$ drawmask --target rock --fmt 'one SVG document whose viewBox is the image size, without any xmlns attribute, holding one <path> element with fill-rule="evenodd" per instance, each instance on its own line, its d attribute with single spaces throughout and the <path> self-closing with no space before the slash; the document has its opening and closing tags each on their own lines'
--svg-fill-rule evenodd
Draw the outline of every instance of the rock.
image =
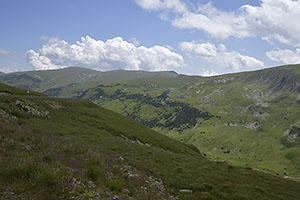
<svg viewBox="0 0 300 200">
<path fill-rule="evenodd" d="M 207 103 L 215 101 L 214 100 L 214 99 L 211 95 L 207 95 L 205 96 L 201 99 L 201 103 Z"/>
<path fill-rule="evenodd" d="M 249 123 L 244 127 L 251 129 L 252 130 L 256 130 L 261 126 L 259 122 L 251 122 L 253 123 Z"/>
<path fill-rule="evenodd" d="M 203 90 L 197 90 L 196 93 L 198 95 L 203 95 L 204 94 L 206 90 L 205 89 Z"/>
<path fill-rule="evenodd" d="M 291 143 L 296 143 L 294 142 L 300 141 L 300 127 L 293 125 L 291 128 L 291 129 L 286 130 L 284 133 L 285 136 L 287 136 L 287 141 Z"/>
<path fill-rule="evenodd" d="M 4 118 L 2 119 L 6 122 L 16 121 L 17 119 L 18 118 L 9 114 L 5 111 L 0 108 L 0 118 Z"/>
<path fill-rule="evenodd" d="M 32 102 L 24 102 L 17 99 L 15 103 L 15 105 L 21 109 L 23 111 L 29 113 L 33 115 L 39 116 L 46 117 L 49 115 L 49 111 L 46 110 L 41 108 L 34 103 Z"/>
<path fill-rule="evenodd" d="M 182 189 L 178 191 L 181 193 L 193 193 L 193 191 L 191 190 L 186 189 Z"/>
<path fill-rule="evenodd" d="M 239 125 L 236 123 L 224 123 L 224 126 L 227 127 L 235 127 Z"/>
<path fill-rule="evenodd" d="M 214 81 L 215 84 L 221 83 L 225 83 L 224 84 L 230 81 L 234 81 L 236 79 L 233 77 L 229 78 L 226 78 L 215 80 Z"/>
<path fill-rule="evenodd" d="M 221 89 L 217 89 L 213 91 L 213 93 L 224 96 L 225 95 L 225 91 Z"/>
</svg>

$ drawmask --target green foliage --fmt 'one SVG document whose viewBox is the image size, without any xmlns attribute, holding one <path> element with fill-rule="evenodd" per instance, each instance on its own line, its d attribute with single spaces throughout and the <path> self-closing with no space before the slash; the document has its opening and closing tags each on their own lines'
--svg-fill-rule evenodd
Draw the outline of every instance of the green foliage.
<svg viewBox="0 0 300 200">
<path fill-rule="evenodd" d="M 300 146 L 298 130 L 294 124 L 300 121 L 299 99 L 300 87 L 296 83 L 300 78 L 299 65 L 265 69 L 253 72 L 238 73 L 206 78 L 201 77 L 179 76 L 172 79 L 151 78 L 137 79 L 98 86 L 85 91 L 81 97 L 89 99 L 106 108 L 122 114 L 179 141 L 196 146 L 203 154 L 215 160 L 227 160 L 237 165 L 243 166 L 248 165 L 257 169 L 284 176 L 288 175 L 294 178 L 300 178 L 299 165 L 297 161 L 300 157 L 295 156 L 291 160 L 285 156 L 296 149 L 300 150 Z"/>
<path fill-rule="evenodd" d="M 104 177 L 104 173 L 99 166 L 96 165 L 90 161 L 89 160 L 87 167 L 86 175 L 88 179 L 96 183 L 100 182 L 99 181 L 99 179 L 102 179 L 102 181 Z"/>
<path fill-rule="evenodd" d="M 10 166 L 1 171 L 1 175 L 4 180 L 8 182 L 16 182 L 21 180 L 22 181 L 27 181 L 35 178 L 37 175 L 40 169 L 40 165 L 38 163 L 30 161 L 26 161 L 25 163 L 22 163 L 15 165 Z"/>
<path fill-rule="evenodd" d="M 23 89 L 16 88 L 0 83 L 0 93 L 7 93 L 9 96 L 9 94 L 26 95 L 44 96 L 45 96 L 47 95 L 37 92 L 33 91 L 29 91 L 29 93 L 27 93 L 27 90 L 23 90 Z"/>
<path fill-rule="evenodd" d="M 116 195 L 123 199 L 129 199 L 129 195 L 136 199 L 154 199 L 167 198 L 171 195 L 183 199 L 299 199 L 300 183 L 255 170 L 251 170 L 223 162 L 215 162 L 205 158 L 195 148 L 169 138 L 141 125 L 137 122 L 100 107 L 86 100 L 75 100 L 42 98 L 34 96 L 16 96 L 12 95 L 0 100 L 0 109 L 7 111 L 7 115 L 13 115 L 14 111 L 23 112 L 13 103 L 17 100 L 25 101 L 36 105 L 37 109 L 50 111 L 48 117 L 37 116 L 29 113 L 19 115 L 17 119 L 5 122 L 3 116 L 0 116 L 1 139 L 0 194 L 4 199 L 12 199 L 19 195 L 28 199 L 69 199 L 76 198 L 81 199 L 90 198 L 107 199 L 111 196 Z M 228 141 L 233 140 L 249 149 L 242 148 L 243 151 L 256 149 L 262 147 L 253 144 L 259 134 L 240 127 L 236 129 L 231 127 L 212 126 L 210 122 L 218 126 L 217 119 L 202 121 L 204 131 L 211 134 L 202 138 L 218 141 L 218 137 L 222 136 L 222 152 L 230 150 L 229 156 L 235 151 Z M 196 129 L 194 131 L 184 132 L 179 137 L 177 132 L 169 133 L 178 139 L 188 138 L 187 142 L 197 138 Z M 263 148 L 268 147 L 268 143 L 272 143 L 279 138 L 272 138 L 267 135 L 261 135 Z M 205 148 L 209 147 L 207 140 L 194 140 L 203 144 Z M 7 188 L 15 194 L 5 193 Z M 180 190 L 190 190 L 191 193 L 180 192 Z M 10 171 L 15 164 L 17 170 Z M 23 120 L 23 124 L 18 124 L 18 120 Z M 53 102 L 59 106 L 53 108 Z M 15 144 L 13 148 L 9 147 L 11 143 Z M 242 131 L 237 134 L 234 130 Z M 13 176 L 18 178 L 11 180 Z M 216 127 L 218 132 L 214 133 Z"/>
</svg>

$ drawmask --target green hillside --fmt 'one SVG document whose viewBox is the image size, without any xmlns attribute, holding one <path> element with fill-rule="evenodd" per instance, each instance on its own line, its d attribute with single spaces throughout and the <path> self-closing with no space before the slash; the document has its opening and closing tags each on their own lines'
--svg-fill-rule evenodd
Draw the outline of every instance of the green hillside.
<svg viewBox="0 0 300 200">
<path fill-rule="evenodd" d="M 139 79 L 100 86 L 88 90 L 80 97 L 89 99 L 104 107 L 122 114 L 138 121 L 147 126 L 183 142 L 197 146 L 204 154 L 213 159 L 230 161 L 237 165 L 249 166 L 278 175 L 299 178 L 300 174 L 300 93 L 300 65 L 295 65 L 265 69 L 259 71 L 225 75 L 207 78 L 185 76 L 181 75 L 172 79 Z"/>
<path fill-rule="evenodd" d="M 249 167 L 236 167 L 224 162 L 214 162 L 201 156 L 196 148 L 171 139 L 118 114 L 100 107 L 86 100 L 75 100 L 57 99 L 31 95 L 14 95 L 14 89 L 7 90 L 7 86 L 0 84 L 0 90 L 6 90 L 12 95 L 3 95 L 0 99 L 0 142 L 1 146 L 0 151 L 1 164 L 0 169 L 0 196 L 4 199 L 110 199 L 114 196 L 124 199 L 242 199 L 300 199 L 300 183 L 254 170 Z"/>
<path fill-rule="evenodd" d="M 46 96 L 45 94 L 29 90 L 25 90 L 17 88 L 12 87 L 8 85 L 0 83 L 0 94 L 1 96 L 6 95 L 13 95 L 11 94 L 20 95 L 29 95 L 42 96 Z"/>
<path fill-rule="evenodd" d="M 82 68 L 68 68 L 59 70 L 15 73 L 0 76 L 0 80 L 19 87 L 28 88 L 33 87 L 33 82 L 29 82 L 27 86 L 23 79 L 15 75 L 37 77 L 35 73 L 41 73 L 37 76 L 44 77 L 38 84 L 43 86 L 42 91 L 52 97 L 75 98 L 83 98 L 88 99 L 106 108 L 122 114 L 166 135 L 188 144 L 193 144 L 202 151 L 204 155 L 215 160 L 226 160 L 231 162 L 235 165 L 249 166 L 278 175 L 299 179 L 300 175 L 300 118 L 299 114 L 300 92 L 300 65 L 291 65 L 265 69 L 259 71 L 230 74 L 208 78 L 196 76 L 179 75 L 174 72 L 151 72 L 118 70 L 107 72 L 99 72 Z M 81 79 L 77 77 L 87 77 Z"/>
<path fill-rule="evenodd" d="M 11 73 L 3 75 L 0 75 L 0 82 L 16 87 L 24 89 L 29 89 L 47 94 L 49 96 L 54 97 L 75 98 L 81 95 L 86 90 L 90 88 L 101 84 L 105 84 L 112 83 L 118 81 L 128 80 L 140 78 L 173 78 L 178 75 L 174 72 L 157 72 L 135 71 L 116 70 L 112 71 L 104 72 L 97 71 L 85 68 L 71 67 L 63 69 L 53 70 L 37 71 L 21 72 Z"/>
</svg>

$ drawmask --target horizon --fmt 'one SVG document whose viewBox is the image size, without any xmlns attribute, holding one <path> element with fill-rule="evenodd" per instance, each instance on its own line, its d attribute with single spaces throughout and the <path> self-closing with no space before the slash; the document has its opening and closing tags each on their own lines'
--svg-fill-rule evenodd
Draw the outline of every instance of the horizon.
<svg viewBox="0 0 300 200">
<path fill-rule="evenodd" d="M 63 70 L 67 69 L 74 68 L 84 69 L 91 70 L 104 73 L 107 72 L 118 71 L 137 72 L 151 72 L 155 73 L 164 72 L 170 72 L 175 73 L 178 75 L 192 76 L 209 77 L 214 77 L 226 75 L 242 73 L 253 72 L 264 70 L 272 69 L 277 68 L 287 67 L 291 66 L 295 66 L 300 65 L 300 64 L 288 64 L 290 65 L 286 65 L 272 66 L 267 68 L 259 69 L 255 69 L 246 71 L 236 72 L 230 72 L 222 74 L 211 75 L 207 76 L 203 75 L 191 74 L 180 73 L 174 70 L 155 71 L 140 70 L 136 70 L 118 69 L 109 70 L 103 71 L 91 68 L 79 67 L 75 66 L 71 66 L 63 68 L 58 69 L 40 70 L 31 70 L 25 71 L 7 72 L 9 73 L 1 72 L 0 70 L 0 73 L 7 74 L 5 75 L 16 73 L 35 72 L 55 71 Z"/>
<path fill-rule="evenodd" d="M 175 71 L 181 74 L 205 76 L 209 76 L 263 69 L 278 66 L 300 63 L 300 29 L 297 21 L 300 17 L 300 0 L 277 0 L 273 2 L 266 0 L 223 1 L 154 0 L 99 1 L 93 0 L 86 2 L 81 0 L 69 1 L 42 1 L 31 0 L 24 2 L 13 0 L 5 0 L 0 3 L 0 24 L 3 31 L 0 40 L 0 71 L 7 73 L 11 72 L 56 69 L 74 65 L 85 68 L 90 68 L 101 71 L 108 71 L 116 69 L 151 71 Z"/>
</svg>

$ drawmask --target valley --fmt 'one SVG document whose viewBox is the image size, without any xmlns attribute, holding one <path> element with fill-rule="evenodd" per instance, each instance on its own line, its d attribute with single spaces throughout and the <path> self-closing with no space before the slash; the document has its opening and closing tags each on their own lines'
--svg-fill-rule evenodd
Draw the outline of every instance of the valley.
<svg viewBox="0 0 300 200">
<path fill-rule="evenodd" d="M 57 76 L 49 75 L 48 71 L 10 74 L 3 76 L 0 80 L 18 87 L 31 88 L 54 97 L 82 99 L 88 99 L 103 107 L 122 114 L 141 123 L 142 124 L 179 141 L 193 145 L 199 149 L 203 155 L 212 160 L 229 161 L 235 165 L 252 167 L 278 176 L 299 179 L 300 173 L 300 131 L 299 105 L 300 97 L 300 73 L 298 65 L 291 65 L 250 72 L 238 73 L 206 78 L 204 77 L 180 75 L 173 72 L 169 72 L 113 71 L 95 78 L 97 74 L 87 76 L 85 69 L 77 68 L 68 68 L 63 71 L 75 70 L 74 77 L 84 77 L 83 72 L 88 78 L 81 81 L 75 78 L 60 78 L 66 82 L 57 81 L 56 85 L 48 87 L 42 85 L 50 85 L 48 81 L 42 80 L 39 84 L 31 79 L 39 73 L 41 77 L 46 77 L 45 73 L 53 79 L 58 80 Z M 19 79 L 19 75 L 32 77 L 25 80 Z M 63 72 L 58 75 L 64 77 Z M 56 71 L 49 71 L 53 74 Z M 13 81 L 16 79 L 21 82 Z"/>
<path fill-rule="evenodd" d="M 1 143 L 0 196 L 4 199 L 109 199 L 115 198 L 126 199 L 238 199 L 295 199 L 300 198 L 299 193 L 300 186 L 299 182 L 260 172 L 249 167 L 242 167 L 234 166 L 225 162 L 215 162 L 203 157 L 195 146 L 185 144 L 169 138 L 119 114 L 100 107 L 90 101 L 82 99 L 78 100 L 49 98 L 40 93 L 29 94 L 24 90 L 13 88 L 0 83 L 0 131 Z"/>
</svg>

